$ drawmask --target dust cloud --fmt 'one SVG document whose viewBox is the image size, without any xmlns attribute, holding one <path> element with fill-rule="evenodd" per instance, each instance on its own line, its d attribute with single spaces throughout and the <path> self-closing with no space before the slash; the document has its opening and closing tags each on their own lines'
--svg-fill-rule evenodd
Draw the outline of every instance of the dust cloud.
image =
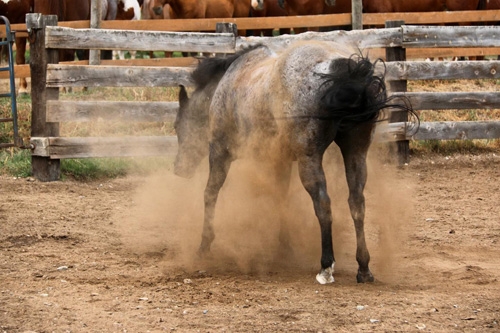
<svg viewBox="0 0 500 333">
<path fill-rule="evenodd" d="M 318 273 L 320 266 L 321 247 L 319 227 L 310 198 L 300 182 L 295 164 L 292 174 L 288 205 L 283 211 L 290 231 L 293 256 L 284 256 L 279 243 L 279 213 L 273 198 L 274 182 L 257 162 L 246 160 L 237 160 L 233 163 L 227 179 L 219 195 L 214 224 L 216 236 L 208 259 L 200 260 L 196 253 L 200 242 L 203 220 L 203 194 L 208 175 L 207 160 L 192 179 L 184 179 L 174 175 L 171 171 L 149 177 L 137 188 L 132 205 L 128 207 L 117 225 L 126 246 L 135 253 L 162 253 L 164 264 L 194 271 L 212 269 L 245 273 L 264 273 L 280 269 Z M 396 167 L 380 161 L 380 151 L 373 149 L 369 156 L 368 182 L 365 190 L 366 206 L 365 232 L 372 259 L 371 268 L 377 279 L 391 280 L 396 271 L 398 251 L 406 238 L 404 231 L 411 219 L 411 185 L 396 176 Z M 356 249 L 354 229 L 347 202 L 348 193 L 342 160 L 337 147 L 331 147 L 325 155 L 324 164 L 333 211 L 333 236 L 337 271 L 346 271 L 353 276 L 357 270 L 355 255 Z"/>
</svg>

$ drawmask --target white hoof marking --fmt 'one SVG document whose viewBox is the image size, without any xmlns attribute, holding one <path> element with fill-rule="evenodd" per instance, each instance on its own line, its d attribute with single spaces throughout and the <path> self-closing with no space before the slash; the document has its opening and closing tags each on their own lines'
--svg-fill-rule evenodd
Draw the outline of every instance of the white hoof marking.
<svg viewBox="0 0 500 333">
<path fill-rule="evenodd" d="M 321 270 L 320 273 L 317 274 L 316 279 L 320 284 L 334 283 L 333 271 L 334 273 L 334 264 L 336 263 L 333 263 L 331 267 L 324 269 Z"/>
</svg>

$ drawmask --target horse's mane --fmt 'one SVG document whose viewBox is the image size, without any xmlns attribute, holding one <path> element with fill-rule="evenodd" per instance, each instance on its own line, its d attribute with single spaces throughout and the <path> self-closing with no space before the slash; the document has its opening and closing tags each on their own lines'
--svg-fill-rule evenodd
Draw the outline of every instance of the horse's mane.
<svg viewBox="0 0 500 333">
<path fill-rule="evenodd" d="M 220 80 L 232 63 L 243 55 L 260 47 L 265 47 L 261 44 L 257 44 L 243 49 L 236 53 L 227 57 L 223 58 L 218 57 L 204 58 L 202 59 L 197 67 L 192 74 L 192 78 L 195 84 L 197 89 L 201 89 L 205 88 L 208 84 L 215 81 L 216 82 L 220 81 Z"/>
<path fill-rule="evenodd" d="M 335 119 L 341 122 L 347 121 L 351 123 L 358 123 L 379 120 L 380 114 L 383 109 L 390 108 L 397 111 L 404 111 L 409 112 L 418 125 L 418 117 L 413 111 L 410 103 L 408 99 L 399 97 L 388 97 L 387 90 L 384 79 L 385 73 L 377 75 L 375 72 L 376 63 L 384 61 L 379 59 L 372 63 L 369 59 L 360 55 L 354 55 L 349 58 L 336 59 L 331 62 L 330 67 L 330 73 L 326 74 L 320 74 L 324 80 L 323 86 L 327 86 L 321 97 L 321 105 L 327 113 L 327 117 Z"/>
</svg>

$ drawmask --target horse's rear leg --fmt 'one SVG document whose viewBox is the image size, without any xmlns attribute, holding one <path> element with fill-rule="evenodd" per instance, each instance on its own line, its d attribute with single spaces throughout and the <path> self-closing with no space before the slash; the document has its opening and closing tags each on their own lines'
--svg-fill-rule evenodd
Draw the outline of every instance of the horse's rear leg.
<svg viewBox="0 0 500 333">
<path fill-rule="evenodd" d="M 219 145 L 212 144 L 210 145 L 209 166 L 209 176 L 206 188 L 204 194 L 204 201 L 205 205 L 204 220 L 201 244 L 199 250 L 200 255 L 206 254 L 210 251 L 210 247 L 215 237 L 213 226 L 215 207 L 220 189 L 224 183 L 231 163 L 231 158 L 230 154 L 226 148 L 219 147 Z"/>
<path fill-rule="evenodd" d="M 321 271 L 316 277 L 317 281 L 322 284 L 330 283 L 334 282 L 333 273 L 335 260 L 334 259 L 332 236 L 332 216 L 330 199 L 327 192 L 326 181 L 322 164 L 322 155 L 318 155 L 301 157 L 298 162 L 300 178 L 305 188 L 312 198 L 315 212 L 320 224 L 322 252 L 321 259 Z"/>
<path fill-rule="evenodd" d="M 344 160 L 347 183 L 349 188 L 349 195 L 348 202 L 355 227 L 357 243 L 356 258 L 358 264 L 357 283 L 373 282 L 374 278 L 369 268 L 370 255 L 366 245 L 364 228 L 365 208 L 365 199 L 363 193 L 367 178 L 366 151 L 359 149 L 359 146 L 351 146 L 345 149 L 340 144 Z"/>
</svg>

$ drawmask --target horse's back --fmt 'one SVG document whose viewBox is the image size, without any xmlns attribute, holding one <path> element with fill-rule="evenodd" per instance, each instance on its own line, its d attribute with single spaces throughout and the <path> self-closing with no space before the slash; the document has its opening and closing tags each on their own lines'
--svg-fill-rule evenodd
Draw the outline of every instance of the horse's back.
<svg viewBox="0 0 500 333">
<path fill-rule="evenodd" d="M 249 139 L 253 136 L 260 137 L 285 136 L 294 129 L 297 124 L 296 119 L 318 114 L 319 110 L 319 92 L 322 88 L 321 74 L 328 73 L 332 60 L 342 58 L 348 58 L 352 52 L 335 47 L 333 43 L 317 42 L 300 42 L 285 49 L 274 50 L 267 47 L 261 47 L 243 55 L 231 65 L 219 83 L 213 97 L 210 109 L 210 116 L 211 132 L 228 133 L 237 137 L 238 143 L 254 141 Z"/>
<path fill-rule="evenodd" d="M 299 42 L 285 49 L 276 49 L 265 47 L 260 47 L 244 55 L 230 67 L 220 82 L 214 97 L 213 113 L 217 113 L 221 109 L 242 105 L 241 110 L 232 110 L 233 112 L 248 113 L 248 117 L 272 112 L 272 117 L 281 117 L 290 112 L 294 114 L 303 112 L 304 108 L 311 107 L 310 103 L 314 101 L 315 92 L 320 88 L 321 83 L 318 74 L 323 74 L 328 72 L 331 61 L 337 58 L 347 58 L 354 52 L 349 48 L 332 43 L 322 42 Z"/>
</svg>

